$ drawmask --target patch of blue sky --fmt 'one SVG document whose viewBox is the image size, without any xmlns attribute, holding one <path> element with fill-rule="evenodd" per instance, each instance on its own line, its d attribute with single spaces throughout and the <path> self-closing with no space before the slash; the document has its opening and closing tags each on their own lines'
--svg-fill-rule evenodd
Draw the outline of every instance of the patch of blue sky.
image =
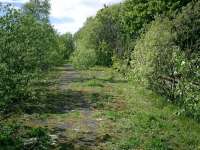
<svg viewBox="0 0 200 150">
<path fill-rule="evenodd" d="M 82 26 L 87 18 L 91 16 L 94 16 L 98 10 L 104 7 L 104 4 L 108 4 L 107 5 L 121 2 L 122 0 L 50 0 L 51 5 L 50 16 L 50 21 L 51 23 L 54 27 L 56 29 L 61 33 L 69 32 L 74 33 Z M 11 3 L 16 8 L 20 8 L 22 7 L 24 3 L 28 2 L 30 0 L 0 0 L 0 2 L 5 3 Z"/>
<path fill-rule="evenodd" d="M 16 3 L 20 3 L 22 4 L 29 1 L 27 0 L 0 0 L 0 2 L 5 3 L 14 3 L 12 4 Z"/>
<path fill-rule="evenodd" d="M 61 18 L 51 17 L 50 20 L 51 23 L 54 24 L 61 23 L 59 24 L 66 23 L 73 23 L 75 20 L 73 18 L 69 17 L 65 17 Z"/>
<path fill-rule="evenodd" d="M 16 1 L 18 0 L 13 1 L 15 0 L 0 0 L 0 3 L 4 4 L 2 5 L 6 5 L 10 4 L 16 8 L 21 8 L 23 5 L 24 4 L 23 1 L 18 1 L 20 0 Z"/>
</svg>

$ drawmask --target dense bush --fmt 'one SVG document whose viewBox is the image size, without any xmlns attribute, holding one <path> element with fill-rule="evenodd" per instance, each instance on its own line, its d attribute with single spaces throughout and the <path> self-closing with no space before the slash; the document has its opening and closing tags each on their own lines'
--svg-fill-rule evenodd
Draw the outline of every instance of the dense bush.
<svg viewBox="0 0 200 150">
<path fill-rule="evenodd" d="M 175 93 L 180 96 L 180 100 L 182 101 L 182 105 L 185 113 L 195 118 L 200 121 L 200 91 L 199 93 L 200 87 L 200 21 L 199 23 L 200 17 L 200 3 L 199 1 L 195 2 L 195 1 L 191 3 L 186 7 L 184 7 L 182 13 L 179 14 L 176 18 L 174 22 L 174 30 L 176 33 L 175 43 L 180 47 L 181 52 L 183 56 L 179 60 L 182 64 L 177 71 L 177 75 L 179 75 L 179 81 L 180 79 L 178 91 Z"/>
<path fill-rule="evenodd" d="M 136 44 L 131 56 L 131 72 L 129 73 L 129 77 L 144 83 L 146 85 L 148 85 L 150 76 L 152 77 L 155 70 L 156 69 L 154 63 L 155 63 L 155 59 L 157 58 L 163 57 L 161 56 L 159 55 L 163 55 L 164 60 L 164 61 L 168 62 L 168 60 L 172 58 L 169 56 L 170 58 L 168 59 L 164 57 L 164 55 L 168 52 L 166 51 L 172 50 L 173 45 L 171 41 L 172 37 L 171 30 L 172 26 L 170 21 L 167 19 L 157 19 L 157 21 L 153 22 L 150 26 L 148 31 L 142 35 L 141 34 L 141 38 L 136 41 Z M 160 64 L 165 62 L 161 62 L 158 59 L 156 63 L 161 65 L 162 66 L 159 67 L 164 67 Z M 166 68 L 162 68 L 163 70 L 167 70 Z"/>
<path fill-rule="evenodd" d="M 74 48 L 73 35 L 71 33 L 68 33 L 64 34 L 60 36 L 59 37 L 59 41 L 60 45 L 59 43 L 61 54 L 63 57 L 63 59 L 69 59 L 74 50 Z"/>
<path fill-rule="evenodd" d="M 91 17 L 90 19 L 89 17 L 85 23 L 85 26 L 78 31 L 74 36 L 75 50 L 72 55 L 71 60 L 75 67 L 81 69 L 85 69 L 95 65 L 97 61 L 96 57 L 95 48 L 96 39 L 94 30 L 95 30 L 98 23 Z"/>
<path fill-rule="evenodd" d="M 81 45 L 79 45 L 77 49 L 72 56 L 72 62 L 75 67 L 79 69 L 88 69 L 89 67 L 93 67 L 96 63 L 97 60 L 95 51 L 93 50 L 95 49 L 88 49 Z"/>
<path fill-rule="evenodd" d="M 117 46 L 116 49 L 120 49 L 121 53 L 120 51 L 121 59 L 125 61 L 124 62 L 122 68 L 124 68 L 124 64 L 128 65 L 127 66 L 126 71 L 129 68 L 131 59 L 131 54 L 134 49 L 136 42 L 145 31 L 146 33 L 146 28 L 148 28 L 148 25 L 158 17 L 163 17 L 168 16 L 169 18 L 173 18 L 175 14 L 181 10 L 181 8 L 191 1 L 192 0 L 187 0 L 183 1 L 179 0 L 173 1 L 175 0 L 126 0 L 121 4 L 121 8 L 119 12 L 119 19 L 118 21 L 120 25 L 119 30 L 120 28 L 120 42 L 117 43 L 121 45 L 121 47 Z M 119 71 L 125 72 L 123 70 L 123 69 Z M 121 66 L 117 67 L 120 68 Z"/>
<path fill-rule="evenodd" d="M 131 68 L 132 68 L 129 74 L 130 77 L 143 82 L 157 92 L 168 97 L 171 100 L 182 106 L 183 112 L 199 120 L 200 115 L 199 111 L 200 109 L 199 104 L 200 106 L 199 98 L 200 100 L 199 91 L 200 87 L 199 82 L 199 55 L 199 24 L 199 2 L 195 3 L 192 3 L 187 6 L 183 10 L 174 20 L 164 19 L 158 19 L 151 24 L 147 32 L 143 34 L 139 40 L 137 40 L 136 45 L 132 54 Z"/>
<path fill-rule="evenodd" d="M 58 40 L 59 40 L 58 36 L 51 26 L 46 20 L 44 21 L 38 20 L 34 15 L 25 13 L 21 10 L 17 10 L 10 6 L 0 6 L 1 11 L 0 22 L 0 73 L 0 106 L 1 112 L 5 111 L 8 108 L 12 108 L 12 106 L 20 103 L 21 101 L 35 98 L 37 94 L 33 89 L 32 82 L 37 79 L 41 79 L 41 75 L 55 65 L 62 63 L 64 57 L 60 51 L 60 46 Z"/>
<path fill-rule="evenodd" d="M 95 65 L 107 66 L 111 66 L 112 64 L 112 58 L 114 54 L 116 51 L 116 47 L 120 47 L 120 41 L 119 43 L 120 35 L 120 27 L 118 19 L 119 13 L 120 5 L 114 5 L 110 7 L 106 6 L 98 12 L 96 16 L 88 18 L 86 22 L 82 28 L 75 34 L 75 41 L 76 45 L 80 45 L 78 44 L 81 43 L 82 47 L 76 46 L 76 50 L 80 52 L 81 51 L 87 51 L 87 49 L 92 49 L 96 56 L 96 60 L 94 61 L 90 61 L 92 64 L 87 63 L 87 67 Z M 75 54 L 73 59 L 78 59 Z M 87 52 L 81 52 L 85 54 Z M 74 53 L 77 54 L 77 52 Z M 84 59 L 86 58 L 81 58 Z M 79 67 L 81 66 L 80 64 Z"/>
</svg>

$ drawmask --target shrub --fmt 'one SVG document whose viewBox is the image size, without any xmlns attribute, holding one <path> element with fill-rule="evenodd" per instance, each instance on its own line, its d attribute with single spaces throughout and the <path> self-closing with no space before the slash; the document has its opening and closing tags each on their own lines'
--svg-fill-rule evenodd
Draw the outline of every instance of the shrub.
<svg viewBox="0 0 200 150">
<path fill-rule="evenodd" d="M 14 123 L 10 123 L 4 124 L 6 123 L 0 123 L 0 141 L 1 149 L 5 150 L 9 150 L 28 149 L 34 149 L 46 150 L 50 148 L 51 141 L 50 138 L 47 133 L 48 133 L 46 129 L 42 128 L 32 128 L 24 126 Z"/>
<path fill-rule="evenodd" d="M 95 51 L 92 49 L 87 49 L 83 46 L 79 46 L 75 52 L 74 53 L 71 59 L 72 59 L 72 62 L 75 67 L 79 69 L 88 69 L 89 67 L 93 67 L 96 63 L 97 60 Z"/>
<path fill-rule="evenodd" d="M 180 76 L 181 76 L 180 80 L 177 94 L 181 95 L 180 100 L 183 104 L 184 112 L 188 115 L 193 117 L 200 121 L 200 91 L 199 93 L 200 85 L 200 31 L 200 21 L 199 23 L 200 17 L 200 1 L 195 1 L 193 2 L 192 2 L 187 6 L 183 8 L 182 13 L 179 14 L 174 21 L 174 30 L 176 33 L 175 43 L 181 48 L 181 52 L 184 53 L 184 59 L 180 60 L 182 65 L 178 68 L 181 68 L 177 71 Z"/>
<path fill-rule="evenodd" d="M 200 51 L 199 36 L 200 30 L 199 26 L 200 12 L 199 8 L 200 6 L 200 2 L 192 2 L 185 7 L 181 13 L 177 15 L 175 19 L 171 21 L 168 19 L 156 19 L 150 26 L 146 33 L 143 34 L 140 39 L 137 40 L 136 45 L 132 53 L 131 70 L 129 74 L 130 77 L 145 84 L 146 86 L 150 87 L 159 93 L 165 96 L 172 101 L 178 104 L 183 108 L 183 112 L 188 115 L 198 120 L 199 120 L 200 116 L 200 96 L 199 92 L 200 86 L 199 66 L 200 62 Z"/>
<path fill-rule="evenodd" d="M 133 79 L 143 83 L 146 85 L 149 85 L 150 79 L 157 75 L 156 72 L 157 72 L 155 67 L 156 63 L 159 63 L 160 65 L 159 67 L 165 67 L 161 65 L 161 60 L 157 60 L 157 62 L 155 62 L 155 59 L 159 57 L 160 58 L 164 58 L 164 55 L 168 53 L 169 49 L 171 52 L 172 48 L 172 36 L 171 32 L 172 24 L 168 19 L 158 19 L 152 23 L 149 27 L 149 30 L 141 36 L 141 38 L 137 40 L 136 45 L 133 52 L 132 51 L 131 60 L 131 73 L 128 75 Z M 165 68 L 161 68 L 159 69 L 165 70 Z M 170 58 L 172 56 L 169 56 L 169 60 Z M 166 62 L 162 62 L 163 64 Z M 153 73 L 155 74 L 153 77 Z"/>
<path fill-rule="evenodd" d="M 32 82 L 37 79 L 41 79 L 41 74 L 47 71 L 50 67 L 62 62 L 62 58 L 59 52 L 59 47 L 57 37 L 55 32 L 51 26 L 47 22 L 43 22 L 39 21 L 31 15 L 24 14 L 22 10 L 17 10 L 11 7 L 7 6 L 6 7 L 0 6 L 2 13 L 0 17 L 0 73 L 0 112 L 4 111 L 8 108 L 12 108 L 13 105 L 17 105 L 25 100 L 29 100 L 35 97 L 37 94 L 33 89 Z"/>
</svg>

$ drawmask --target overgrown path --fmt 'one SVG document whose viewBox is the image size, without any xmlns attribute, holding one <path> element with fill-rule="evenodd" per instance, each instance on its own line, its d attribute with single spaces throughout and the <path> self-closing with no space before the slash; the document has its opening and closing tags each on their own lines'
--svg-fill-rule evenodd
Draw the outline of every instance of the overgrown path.
<svg viewBox="0 0 200 150">
<path fill-rule="evenodd" d="M 24 120 L 25 124 L 32 127 L 44 127 L 50 129 L 50 136 L 52 139 L 52 145 L 53 149 L 71 149 L 69 150 L 78 149 L 94 149 L 102 143 L 104 143 L 106 139 L 110 137 L 107 133 L 101 130 L 102 126 L 106 123 L 106 119 L 95 117 L 97 111 L 95 108 L 96 103 L 91 101 L 90 96 L 98 96 L 98 93 L 87 93 L 86 91 L 78 89 L 77 90 L 72 87 L 72 85 L 78 83 L 82 83 L 86 80 L 91 80 L 87 76 L 83 77 L 79 72 L 75 70 L 73 66 L 69 64 L 65 64 L 63 67 L 59 67 L 56 72 L 61 74 L 59 78 L 57 79 L 56 84 L 50 87 L 50 92 L 47 98 L 47 101 L 43 102 L 43 106 L 38 113 L 34 113 L 30 115 L 23 116 L 22 120 Z"/>
<path fill-rule="evenodd" d="M 130 83 L 119 74 L 108 68 L 102 68 L 98 67 L 83 71 L 76 71 L 72 66 L 67 64 L 56 69 L 55 74 L 61 74 L 56 83 L 50 87 L 49 93 L 45 100 L 36 108 L 41 107 L 38 111 L 28 115 L 22 115 L 21 120 L 27 125 L 33 127 L 44 127 L 49 129 L 52 140 L 52 149 L 81 150 L 121 150 L 144 149 L 153 149 L 158 150 L 173 149 L 198 150 L 200 147 L 200 127 L 198 123 L 185 117 L 179 115 L 180 110 L 176 107 L 164 101 L 167 101 L 153 92 L 144 88 L 140 85 L 135 83 Z"/>
</svg>

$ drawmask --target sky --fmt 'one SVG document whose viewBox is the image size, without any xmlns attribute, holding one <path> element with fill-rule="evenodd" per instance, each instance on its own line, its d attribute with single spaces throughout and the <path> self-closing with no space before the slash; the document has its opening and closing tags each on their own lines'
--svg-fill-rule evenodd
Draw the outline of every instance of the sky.
<svg viewBox="0 0 200 150">
<path fill-rule="evenodd" d="M 51 23 L 58 32 L 62 34 L 63 33 L 69 32 L 74 33 L 81 27 L 82 27 L 87 18 L 87 17 L 94 16 L 99 9 L 103 8 L 104 4 L 110 5 L 112 4 L 121 2 L 123 0 L 50 0 L 51 5 L 50 18 Z M 11 3 L 15 6 L 17 7 L 21 7 L 24 3 L 28 1 L 29 0 L 0 0 L 0 2 L 7 3 Z"/>
</svg>

